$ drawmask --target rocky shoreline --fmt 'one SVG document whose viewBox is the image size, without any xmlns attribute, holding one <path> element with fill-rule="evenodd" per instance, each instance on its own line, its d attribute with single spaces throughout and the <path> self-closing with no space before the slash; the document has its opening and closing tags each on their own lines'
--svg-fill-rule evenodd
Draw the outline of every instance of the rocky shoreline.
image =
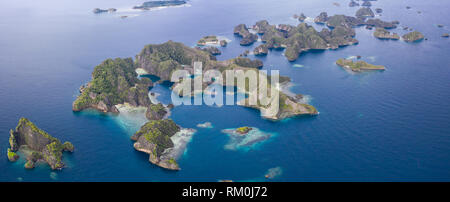
<svg viewBox="0 0 450 202">
<path fill-rule="evenodd" d="M 39 128 L 32 122 L 25 118 L 21 118 L 15 130 L 10 130 L 10 135 L 9 140 L 10 148 L 8 148 L 7 154 L 9 161 L 13 162 L 18 160 L 20 157 L 16 152 L 20 150 L 24 150 L 28 151 L 25 153 L 27 161 L 24 168 L 31 169 L 35 167 L 36 163 L 41 162 L 46 162 L 53 170 L 60 169 L 64 168 L 64 163 L 62 161 L 62 154 L 64 151 L 73 152 L 75 147 L 69 142 L 61 143 L 58 139 L 51 136 L 47 133 Z"/>
<path fill-rule="evenodd" d="M 398 34 L 397 33 L 393 33 L 391 34 L 390 32 L 383 28 L 376 28 L 376 31 L 374 32 L 374 36 L 379 39 L 384 39 L 399 40 L 400 38 Z"/>
<path fill-rule="evenodd" d="M 173 121 L 169 119 L 164 120 L 154 120 L 150 121 L 143 126 L 142 126 L 140 130 L 134 134 L 131 138 L 135 142 L 133 146 L 136 150 L 149 154 L 149 161 L 154 164 L 166 169 L 171 170 L 180 170 L 179 166 L 175 159 L 167 155 L 164 155 L 165 150 L 169 149 L 174 147 L 174 144 L 170 138 L 182 129 L 177 125 Z"/>
</svg>

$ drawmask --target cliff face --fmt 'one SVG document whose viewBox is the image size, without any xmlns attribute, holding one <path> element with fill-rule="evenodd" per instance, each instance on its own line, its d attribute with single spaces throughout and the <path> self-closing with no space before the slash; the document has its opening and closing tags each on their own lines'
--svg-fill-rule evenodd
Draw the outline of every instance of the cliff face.
<svg viewBox="0 0 450 202">
<path fill-rule="evenodd" d="M 163 120 L 154 120 L 147 123 L 143 126 L 141 128 L 137 133 L 132 136 L 132 140 L 136 141 L 133 146 L 137 150 L 149 154 L 149 161 L 154 164 L 166 169 L 173 170 L 181 170 L 175 160 L 165 153 L 166 150 L 175 147 L 172 141 L 170 138 L 178 132 L 180 131 L 180 127 L 176 125 L 173 121 L 169 119 Z"/>
<path fill-rule="evenodd" d="M 261 114 L 263 118 L 275 121 L 279 121 L 288 118 L 303 115 L 317 115 L 318 113 L 316 108 L 308 104 L 302 103 L 301 99 L 302 95 L 298 95 L 294 97 L 287 95 L 282 92 L 279 92 L 280 97 L 279 98 L 279 104 L 277 109 L 270 106 L 256 105 L 250 105 L 248 98 L 239 103 L 240 105 L 260 110 Z"/>
<path fill-rule="evenodd" d="M 167 109 L 160 103 L 158 104 L 150 104 L 147 109 L 146 114 L 146 118 L 149 120 L 160 120 L 164 118 L 167 113 L 168 113 L 169 109 Z"/>
<path fill-rule="evenodd" d="M 234 28 L 234 34 L 239 36 L 243 38 L 241 40 L 239 45 L 246 46 L 250 45 L 257 41 L 258 37 L 256 34 L 250 33 L 246 25 L 244 24 L 240 24 Z"/>
<path fill-rule="evenodd" d="M 25 118 L 21 118 L 15 130 L 10 130 L 10 137 L 9 141 L 10 145 L 10 149 L 8 152 L 8 157 L 14 156 L 15 161 L 19 157 L 13 154 L 22 147 L 26 147 L 31 150 L 31 154 L 27 158 L 28 161 L 25 168 L 33 168 L 36 161 L 42 160 L 47 162 L 51 167 L 53 169 L 59 169 L 63 168 L 64 164 L 62 162 L 62 151 L 73 151 L 73 146 L 69 141 L 63 144 L 57 139 L 51 136 L 47 133 L 39 128 L 29 120 Z"/>
<path fill-rule="evenodd" d="M 136 61 L 137 67 L 145 69 L 148 73 L 159 77 L 163 80 L 170 80 L 171 73 L 176 70 L 182 69 L 186 66 L 190 66 L 193 67 L 194 62 L 198 61 L 203 62 L 203 69 L 210 66 L 211 60 L 210 56 L 207 52 L 193 48 L 188 47 L 183 45 L 183 44 L 170 41 L 162 44 L 153 45 L 149 45 L 145 46 L 143 50 L 136 57 Z"/>
<path fill-rule="evenodd" d="M 110 112 L 119 113 L 115 105 L 122 104 L 126 102 L 133 106 L 147 106 L 151 103 L 148 97 L 148 89 L 153 83 L 147 78 L 138 79 L 135 70 L 135 64 L 131 58 L 122 59 L 118 58 L 113 60 L 111 59 L 106 60 L 101 64 L 97 66 L 92 74 L 92 80 L 87 85 L 80 88 L 80 94 L 73 104 L 73 111 L 81 111 L 90 108 L 103 112 Z"/>
</svg>

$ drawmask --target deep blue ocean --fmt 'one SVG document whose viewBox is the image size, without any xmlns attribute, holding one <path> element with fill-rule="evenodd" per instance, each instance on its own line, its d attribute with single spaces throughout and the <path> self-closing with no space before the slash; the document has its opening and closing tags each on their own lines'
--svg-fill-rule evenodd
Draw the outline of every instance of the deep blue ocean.
<svg viewBox="0 0 450 202">
<path fill-rule="evenodd" d="M 356 27 L 356 37 L 361 43 L 336 50 L 304 53 L 294 62 L 288 62 L 281 51 L 271 51 L 267 57 L 259 57 L 264 63 L 264 69 L 278 69 L 281 75 L 290 76 L 294 84 L 291 91 L 308 95 L 309 102 L 321 112 L 318 116 L 299 117 L 277 122 L 262 119 L 258 111 L 237 106 L 210 107 L 206 106 L 178 106 L 172 112 L 171 118 L 181 127 L 197 129 L 183 156 L 178 161 L 182 170 L 178 172 L 166 171 L 148 162 L 148 155 L 134 150 L 130 137 L 139 127 L 142 116 L 122 117 L 89 112 L 75 113 L 70 109 L 78 93 L 79 86 L 89 81 L 94 67 L 107 58 L 134 57 L 145 45 L 173 40 L 192 46 L 204 35 L 218 35 L 233 40 L 222 50 L 219 60 L 234 58 L 246 50 L 253 50 L 260 42 L 248 47 L 239 46 L 239 39 L 233 35 L 233 27 L 241 23 L 252 25 L 259 20 L 266 19 L 272 24 L 298 24 L 292 15 L 302 13 L 313 18 L 323 11 L 327 11 L 329 15 L 338 14 L 354 15 L 357 9 L 348 7 L 348 1 L 340 1 L 340 7 L 332 4 L 337 0 L 190 0 L 189 6 L 134 13 L 129 9 L 145 0 L 40 0 L 1 0 L 0 8 L 0 181 L 217 181 L 223 179 L 238 181 L 266 181 L 264 175 L 273 167 L 281 171 L 272 181 L 450 181 L 450 40 L 440 35 L 450 32 L 449 16 L 450 0 L 423 1 L 419 0 L 379 0 L 373 3 L 373 9 L 379 7 L 384 10 L 380 18 L 387 21 L 398 20 L 401 24 L 394 32 L 403 34 L 402 26 L 407 26 L 424 33 L 427 39 L 419 43 L 408 43 L 401 41 L 384 41 L 374 38 L 371 30 Z M 24 158 L 12 164 L 7 159 L 9 130 L 15 127 L 20 117 L 27 117 L 41 128 L 63 141 L 71 141 L 76 147 L 75 153 L 63 155 L 67 167 L 60 171 L 52 171 L 46 164 L 29 171 L 23 168 Z M 250 148 L 231 150 L 225 147 L 231 139 L 220 130 L 246 125 L 274 135 L 269 139 Z M 359 55 L 368 62 L 387 66 L 387 71 L 350 74 L 334 64 L 337 59 Z M 159 100 L 166 103 L 171 100 L 167 87 L 159 85 L 151 90 L 160 94 Z M 97 7 L 118 9 L 118 13 L 94 15 L 91 10 Z M 196 124 L 210 121 L 215 128 L 197 128 Z M 444 24 L 444 28 L 438 28 L 436 24 Z M 125 20 L 120 15 L 129 15 Z M 313 25 L 320 30 L 322 26 Z"/>
</svg>

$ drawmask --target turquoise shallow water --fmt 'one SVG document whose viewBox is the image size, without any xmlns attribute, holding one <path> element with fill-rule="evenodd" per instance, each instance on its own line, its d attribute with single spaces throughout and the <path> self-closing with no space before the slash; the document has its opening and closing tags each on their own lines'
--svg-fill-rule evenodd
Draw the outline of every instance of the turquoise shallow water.
<svg viewBox="0 0 450 202">
<path fill-rule="evenodd" d="M 344 3 L 339 7 L 334 6 L 331 0 L 280 1 L 200 0 L 192 0 L 189 7 L 171 8 L 148 12 L 131 13 L 125 9 L 141 3 L 143 1 L 51 1 L 16 0 L 0 2 L 0 115 L 0 171 L 0 181 L 216 181 L 222 179 L 241 181 L 263 181 L 269 169 L 278 167 L 283 171 L 271 181 L 450 181 L 450 175 L 450 41 L 439 36 L 445 32 L 450 32 L 450 26 L 447 21 L 450 2 L 444 0 L 428 1 L 396 1 L 378 0 L 372 8 L 383 7 L 382 20 L 396 20 L 425 34 L 429 40 L 411 44 L 400 41 L 380 41 L 371 36 L 372 32 L 363 28 L 356 28 L 359 44 L 334 51 L 312 52 L 306 53 L 293 63 L 288 62 L 280 51 L 271 51 L 267 57 L 258 58 L 264 61 L 264 69 L 279 69 L 281 75 L 291 76 L 294 84 L 292 91 L 309 95 L 311 104 L 320 110 L 319 116 L 294 118 L 280 122 L 273 122 L 261 119 L 258 111 L 236 106 L 211 107 L 203 106 L 181 106 L 174 109 L 171 118 L 183 127 L 197 130 L 179 162 L 182 170 L 178 172 L 165 171 L 149 163 L 147 155 L 134 150 L 129 138 L 138 128 L 139 117 L 133 116 L 135 122 L 120 116 L 106 115 L 88 111 L 79 113 L 71 112 L 71 104 L 76 97 L 79 86 L 89 80 L 94 67 L 106 58 L 133 57 L 147 44 L 175 40 L 192 46 L 201 36 L 214 34 L 226 37 L 232 40 L 217 59 L 228 59 L 254 47 L 241 47 L 232 32 L 234 26 L 241 23 L 252 24 L 261 19 L 268 19 L 271 24 L 285 23 L 296 24 L 291 15 L 302 13 L 312 18 L 324 10 L 331 14 L 344 14 L 353 15 L 357 8 L 349 8 Z M 63 156 L 68 168 L 53 173 L 48 166 L 40 166 L 31 171 L 23 169 L 23 162 L 9 163 L 6 157 L 9 129 L 14 128 L 21 116 L 27 117 L 55 137 L 72 142 L 76 148 L 75 153 Z M 266 141 L 250 149 L 225 150 L 230 138 L 220 130 L 248 125 L 274 135 Z M 360 55 L 370 63 L 386 65 L 387 71 L 352 75 L 333 64 L 337 58 Z M 160 94 L 158 99 L 165 104 L 171 99 L 167 87 L 159 85 L 151 90 Z M 117 14 L 93 15 L 91 9 L 115 7 L 124 12 Z M 210 129 L 195 127 L 207 121 L 215 126 Z M 122 14 L 130 15 L 128 19 L 119 19 Z M 436 24 L 445 24 L 444 28 L 437 28 Z M 405 33 L 400 27 L 396 32 Z M 408 4 L 412 10 L 404 9 Z"/>
</svg>

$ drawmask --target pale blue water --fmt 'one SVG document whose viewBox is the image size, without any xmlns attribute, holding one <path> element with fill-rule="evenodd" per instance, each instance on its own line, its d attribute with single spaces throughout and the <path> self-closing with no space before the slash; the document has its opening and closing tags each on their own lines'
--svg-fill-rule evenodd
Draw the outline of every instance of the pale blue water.
<svg viewBox="0 0 450 202">
<path fill-rule="evenodd" d="M 273 51 L 263 59 L 266 69 L 279 69 L 281 75 L 290 76 L 295 84 L 292 91 L 311 95 L 311 104 L 318 108 L 320 115 L 312 117 L 300 117 L 280 122 L 273 122 L 261 119 L 258 111 L 236 106 L 213 107 L 201 106 L 182 106 L 174 109 L 171 118 L 183 127 L 194 128 L 198 123 L 211 122 L 215 127 L 211 129 L 198 128 L 184 155 L 179 161 L 182 170 L 178 172 L 165 171 L 148 162 L 148 155 L 135 151 L 129 138 L 136 128 L 125 124 L 121 118 L 92 112 L 72 113 L 71 106 L 80 85 L 90 80 L 92 69 L 108 57 L 133 57 L 147 44 L 175 40 L 192 46 L 202 36 L 211 34 L 223 36 L 233 40 L 218 59 L 228 59 L 254 47 L 241 47 L 232 33 L 234 26 L 241 23 L 252 24 L 261 19 L 268 19 L 271 24 L 286 23 L 298 23 L 290 16 L 303 12 L 309 17 L 314 17 L 323 11 L 353 15 L 357 8 L 349 8 L 346 1 L 339 7 L 332 5 L 333 0 L 322 1 L 310 0 L 299 1 L 275 0 L 270 1 L 214 0 L 192 0 L 189 7 L 171 8 L 148 12 L 124 13 L 137 16 L 121 19 L 119 14 L 94 15 L 91 11 L 94 7 L 124 9 L 143 3 L 137 0 L 127 1 L 111 0 L 89 1 L 72 0 L 60 1 L 5 0 L 0 2 L 0 135 L 0 181 L 115 181 L 216 181 L 222 179 L 241 181 L 262 181 L 269 168 L 281 167 L 283 173 L 272 181 L 450 181 L 450 40 L 439 36 L 450 30 L 448 9 L 450 2 L 445 0 L 423 1 L 416 0 L 402 1 L 379 0 L 372 5 L 384 9 L 382 20 L 397 20 L 424 33 L 429 40 L 420 43 L 410 44 L 399 41 L 380 41 L 371 36 L 372 31 L 361 28 L 356 29 L 359 44 L 334 51 L 305 53 L 294 63 L 287 62 L 280 51 Z M 23 162 L 9 163 L 6 157 L 9 129 L 14 127 L 23 115 L 54 136 L 72 142 L 76 148 L 75 153 L 63 156 L 68 167 L 53 174 L 48 166 L 40 166 L 30 171 L 23 169 Z M 248 125 L 276 135 L 264 142 L 247 150 L 228 150 L 224 148 L 230 138 L 220 130 Z M 360 54 L 368 62 L 387 66 L 387 71 L 351 75 L 333 64 L 336 59 Z M 162 94 L 159 99 L 164 102 L 171 101 L 166 87 L 158 86 L 152 90 Z M 437 28 L 435 24 L 445 24 L 445 28 Z M 400 27 L 396 32 L 405 33 Z M 408 4 L 412 10 L 404 9 Z"/>
</svg>

